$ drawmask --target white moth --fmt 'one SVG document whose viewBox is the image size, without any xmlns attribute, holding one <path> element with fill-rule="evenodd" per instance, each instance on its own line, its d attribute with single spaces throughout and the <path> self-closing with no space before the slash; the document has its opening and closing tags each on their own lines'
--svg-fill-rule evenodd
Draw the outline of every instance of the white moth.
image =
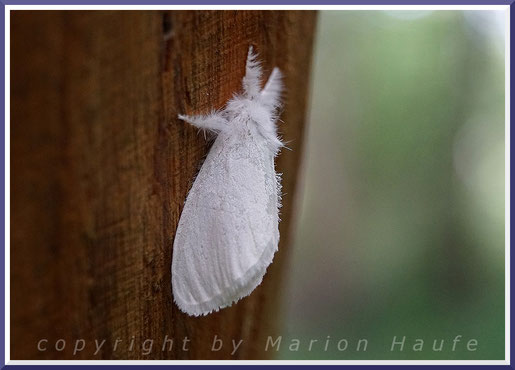
<svg viewBox="0 0 515 370">
<path fill-rule="evenodd" d="M 180 309 L 190 315 L 204 315 L 228 306 L 251 293 L 260 283 L 278 248 L 279 235 L 280 179 L 274 169 L 274 158 L 283 145 L 277 135 L 276 124 L 282 87 L 281 74 L 277 67 L 273 70 L 265 86 L 261 91 L 261 67 L 251 47 L 248 53 L 245 76 L 243 80 L 243 94 L 234 96 L 223 110 L 203 116 L 178 116 L 183 120 L 201 129 L 214 132 L 217 136 L 188 194 L 179 222 L 173 246 L 172 283 L 174 300 Z"/>
</svg>

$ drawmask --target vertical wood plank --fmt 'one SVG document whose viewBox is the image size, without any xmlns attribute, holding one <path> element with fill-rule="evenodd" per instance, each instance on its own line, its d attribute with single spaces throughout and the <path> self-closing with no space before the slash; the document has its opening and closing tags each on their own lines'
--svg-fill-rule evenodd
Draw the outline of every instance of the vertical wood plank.
<svg viewBox="0 0 515 370">
<path fill-rule="evenodd" d="M 67 11 L 49 12 L 13 11 L 11 21 L 11 359 L 155 359 L 266 358 L 265 339 L 275 331 L 275 311 L 279 303 L 280 283 L 287 252 L 296 180 L 302 146 L 315 13 L 299 11 Z M 284 71 L 287 94 L 280 130 L 292 151 L 284 150 L 277 160 L 278 171 L 283 172 L 284 193 L 279 251 L 260 288 L 234 306 L 199 319 L 186 316 L 172 302 L 170 275 L 173 237 L 188 189 L 210 144 L 191 127 L 176 119 L 178 113 L 200 113 L 223 106 L 235 91 L 239 91 L 249 43 L 255 46 L 268 72 L 277 65 Z M 226 343 L 220 351 L 210 351 L 215 335 Z M 244 340 L 236 355 L 231 355 L 231 340 Z M 85 349 L 74 354 L 74 346 L 77 339 L 84 339 Z M 54 348 L 59 338 L 67 341 L 62 352 Z M 37 347 L 39 339 L 48 339 L 42 352 Z M 167 341 L 163 352 L 162 346 L 166 339 L 174 341 L 170 352 Z M 94 340 L 107 341 L 97 350 Z M 188 338 L 186 351 L 182 349 L 184 338 Z M 150 343 L 152 339 L 152 351 L 145 355 Z"/>
</svg>

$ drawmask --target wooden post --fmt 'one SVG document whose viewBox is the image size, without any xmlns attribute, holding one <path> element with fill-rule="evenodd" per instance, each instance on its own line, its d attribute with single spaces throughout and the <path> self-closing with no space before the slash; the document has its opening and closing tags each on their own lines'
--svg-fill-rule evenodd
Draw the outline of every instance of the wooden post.
<svg viewBox="0 0 515 370">
<path fill-rule="evenodd" d="M 301 153 L 316 12 L 291 11 L 13 11 L 11 17 L 11 359 L 259 359 L 271 356 L 265 349 L 266 337 L 276 333 L 276 312 L 287 251 L 299 161 Z M 261 286 L 237 305 L 197 319 L 181 313 L 172 301 L 170 272 L 173 238 L 185 197 L 209 145 L 195 129 L 176 119 L 178 113 L 196 114 L 221 107 L 240 88 L 249 43 L 254 45 L 267 72 L 277 65 L 285 72 L 286 102 L 280 130 L 292 151 L 284 150 L 277 160 L 278 171 L 283 173 L 283 201 L 280 249 Z M 215 335 L 225 343 L 219 351 L 211 351 Z M 233 356 L 230 340 L 244 341 Z M 97 350 L 95 340 L 105 343 Z"/>
</svg>

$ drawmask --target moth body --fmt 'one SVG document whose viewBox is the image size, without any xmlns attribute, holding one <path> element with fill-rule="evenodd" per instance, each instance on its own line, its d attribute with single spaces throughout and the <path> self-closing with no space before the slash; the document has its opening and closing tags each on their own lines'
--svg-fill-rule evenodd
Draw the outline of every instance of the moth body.
<svg viewBox="0 0 515 370">
<path fill-rule="evenodd" d="M 250 48 L 243 83 L 244 91 L 242 95 L 237 95 L 227 103 L 225 109 L 205 116 L 178 116 L 182 119 L 202 129 L 214 132 L 217 136 L 188 194 L 178 225 L 173 248 L 172 273 L 172 288 L 175 302 L 182 311 L 195 316 L 204 315 L 228 306 L 251 293 L 260 283 L 278 247 L 279 237 L 280 177 L 275 173 L 274 159 L 282 145 L 276 133 L 277 112 L 282 85 L 279 71 L 274 69 L 265 87 L 261 89 L 261 68 Z"/>
</svg>

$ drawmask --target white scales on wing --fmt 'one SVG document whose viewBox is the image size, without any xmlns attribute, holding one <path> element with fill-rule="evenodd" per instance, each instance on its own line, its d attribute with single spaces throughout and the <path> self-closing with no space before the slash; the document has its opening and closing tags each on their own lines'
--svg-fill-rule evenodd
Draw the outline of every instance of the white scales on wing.
<svg viewBox="0 0 515 370">
<path fill-rule="evenodd" d="M 187 197 L 180 219 L 174 242 L 172 269 L 172 283 L 174 299 L 181 310 L 191 315 L 204 315 L 228 306 L 251 293 L 260 283 L 278 247 L 279 235 L 280 179 L 275 172 L 274 159 L 282 145 L 276 133 L 277 112 L 282 85 L 279 69 L 274 69 L 265 87 L 261 90 L 261 68 L 251 47 L 249 51 L 243 85 L 244 92 L 230 100 L 224 110 L 204 116 L 179 116 L 184 120 L 202 129 L 214 131 L 217 137 L 199 172 Z"/>
</svg>

